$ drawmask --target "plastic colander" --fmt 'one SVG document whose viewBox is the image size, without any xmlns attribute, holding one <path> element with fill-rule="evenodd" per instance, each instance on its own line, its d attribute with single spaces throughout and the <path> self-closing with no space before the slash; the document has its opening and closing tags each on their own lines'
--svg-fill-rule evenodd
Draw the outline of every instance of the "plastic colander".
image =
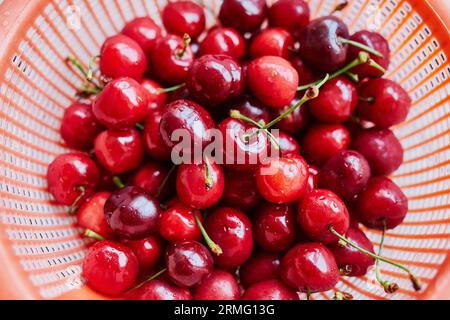
<svg viewBox="0 0 450 320">
<path fill-rule="evenodd" d="M 0 298 L 19 299 L 81 299 L 104 298 L 83 285 L 81 267 L 87 243 L 81 236 L 74 217 L 69 216 L 65 207 L 57 205 L 47 191 L 45 177 L 48 163 L 59 154 L 69 151 L 64 145 L 59 134 L 59 125 L 65 108 L 73 101 L 76 88 L 81 82 L 81 76 L 65 63 L 65 58 L 72 53 L 84 62 L 97 53 L 105 37 L 118 33 L 127 21 L 135 17 L 148 15 L 161 24 L 160 14 L 166 0 L 0 0 L 0 268 Z M 350 0 L 350 5 L 342 12 L 338 13 L 354 32 L 361 29 L 378 30 L 389 40 L 392 52 L 392 63 L 386 76 L 399 82 L 411 95 L 413 104 L 407 121 L 393 129 L 405 148 L 405 163 L 392 177 L 402 188 L 409 198 L 409 212 L 404 223 L 386 234 L 384 255 L 407 265 L 421 278 L 424 288 L 419 294 L 413 291 L 406 274 L 383 263 L 382 270 L 385 277 L 395 281 L 402 287 L 396 294 L 388 295 L 376 283 L 373 271 L 363 278 L 343 278 L 336 289 L 351 293 L 358 299 L 415 299 L 450 298 L 450 101 L 450 65 L 448 60 L 450 56 L 450 5 L 448 1 L 400 0 Z M 340 0 L 309 0 L 312 17 L 329 13 Z M 208 24 L 213 25 L 221 1 L 200 1 L 206 8 Z M 377 248 L 380 236 L 379 232 L 369 230 L 368 234 Z M 328 299 L 333 292 L 313 295 L 315 299 Z"/>
</svg>

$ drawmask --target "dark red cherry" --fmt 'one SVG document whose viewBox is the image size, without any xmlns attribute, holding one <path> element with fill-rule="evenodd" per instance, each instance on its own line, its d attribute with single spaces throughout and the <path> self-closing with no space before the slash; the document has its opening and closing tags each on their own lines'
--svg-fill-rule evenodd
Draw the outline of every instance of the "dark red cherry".
<svg viewBox="0 0 450 320">
<path fill-rule="evenodd" d="M 295 154 L 290 154 L 283 158 L 270 158 L 258 168 L 256 175 L 257 188 L 261 195 L 267 200 L 274 203 L 285 203 L 294 201 L 301 197 L 306 188 L 308 176 L 308 165 L 304 159 L 300 156 Z"/>
<path fill-rule="evenodd" d="M 190 240 L 183 240 L 170 244 L 166 251 L 166 256 L 165 258 L 167 270 L 170 278 L 177 286 L 188 288 L 197 285 L 208 277 L 213 272 L 213 258 L 207 248 L 198 242 Z"/>
<path fill-rule="evenodd" d="M 284 118 L 276 124 L 276 127 L 282 130 L 287 133 L 292 134 L 296 134 L 302 130 L 309 123 L 310 117 L 310 113 L 307 105 L 302 105 L 301 107 L 297 108 L 291 113 Z M 273 118 L 276 118 L 288 110 L 292 106 L 296 104 L 300 101 L 300 97 L 297 96 L 288 104 L 284 107 L 279 109 L 273 109 Z"/>
<path fill-rule="evenodd" d="M 160 27 L 149 17 L 138 17 L 127 23 L 121 33 L 136 41 L 142 49 L 148 58 L 155 45 L 157 40 L 162 36 L 162 32 Z"/>
<path fill-rule="evenodd" d="M 366 159 L 359 153 L 355 151 L 344 150 L 330 159 L 321 170 L 319 182 L 321 188 L 330 190 L 337 194 L 341 199 L 350 200 L 356 196 L 366 185 L 371 175 L 370 166 Z"/>
<path fill-rule="evenodd" d="M 331 251 L 326 247 L 319 243 L 307 243 L 300 244 L 292 248 L 282 259 L 280 269 L 282 280 L 290 286 L 302 292 L 306 293 L 323 292 L 333 289 L 339 279 L 339 271 L 334 257 Z"/>
<path fill-rule="evenodd" d="M 336 242 L 329 247 L 332 252 L 336 260 L 336 262 L 342 274 L 346 276 L 363 276 L 367 274 L 369 268 L 374 265 L 375 259 L 349 245 L 344 246 Z M 355 227 L 350 226 L 346 234 L 346 238 L 360 247 L 372 253 L 375 253 L 371 242 L 361 230 Z"/>
<path fill-rule="evenodd" d="M 244 80 L 242 70 L 239 64 L 230 57 L 225 55 L 205 55 L 195 60 L 190 69 L 187 77 L 186 84 L 189 91 L 196 100 L 207 105 L 214 105 L 222 103 L 230 99 L 237 98 L 242 95 L 244 87 Z"/>
<path fill-rule="evenodd" d="M 166 301 L 183 300 L 192 300 L 192 296 L 189 290 L 184 288 L 181 288 L 169 282 L 160 280 L 151 280 L 143 285 L 143 286 L 131 291 L 127 298 L 131 300 L 162 300 Z"/>
<path fill-rule="evenodd" d="M 307 3 L 303 0 L 281 0 L 274 3 L 269 9 L 268 13 L 270 26 L 277 27 L 281 27 L 287 29 L 294 37 L 298 38 L 302 30 L 308 25 L 310 18 L 310 11 Z"/>
<path fill-rule="evenodd" d="M 286 285 L 279 280 L 274 279 L 270 279 L 254 284 L 247 288 L 241 300 L 299 300 L 299 297 L 296 291 Z"/>
<path fill-rule="evenodd" d="M 366 120 L 372 122 L 377 126 L 387 128 L 398 124 L 404 121 L 408 114 L 411 104 L 411 99 L 406 91 L 398 84 L 392 80 L 381 78 L 368 80 L 359 87 L 358 92 L 360 99 L 357 110 L 358 115 L 362 120 Z"/>
<path fill-rule="evenodd" d="M 171 156 L 171 149 L 166 145 L 162 139 L 161 134 L 159 129 L 159 125 L 161 121 L 162 116 L 162 112 L 158 111 L 155 111 L 150 113 L 146 121 L 143 133 L 143 142 L 145 150 L 150 157 L 154 159 L 162 161 L 166 161 L 170 160 Z"/>
<path fill-rule="evenodd" d="M 296 139 L 282 131 L 280 131 L 276 140 L 278 144 L 279 148 L 280 156 L 282 157 L 286 157 L 291 154 L 294 154 L 299 155 L 300 153 L 300 146 Z M 273 143 L 272 146 L 272 152 L 274 151 L 273 147 Z"/>
<path fill-rule="evenodd" d="M 98 133 L 102 130 L 102 126 L 97 121 L 93 113 L 91 105 L 79 102 L 75 102 L 65 110 L 63 118 L 61 122 L 60 132 L 63 139 L 69 147 L 82 150 L 91 148 L 94 140 Z"/>
<path fill-rule="evenodd" d="M 264 281 L 264 280 L 275 279 L 279 277 L 280 256 L 278 254 L 261 252 L 257 252 L 245 263 L 241 266 L 239 270 L 240 278 L 242 284 L 247 287 L 253 284 Z"/>
<path fill-rule="evenodd" d="M 148 105 L 147 114 L 153 111 L 162 111 L 165 106 L 167 102 L 167 93 L 164 92 L 160 84 L 153 80 L 148 79 L 144 79 L 141 83 L 142 88 L 143 88 L 147 95 L 147 99 Z"/>
<path fill-rule="evenodd" d="M 404 152 L 401 144 L 392 131 L 388 129 L 382 129 L 372 128 L 374 129 L 362 130 L 357 134 L 352 142 L 352 148 L 358 151 L 366 158 L 370 165 L 373 175 L 388 175 L 390 174 L 399 168 L 403 161 L 403 156 Z"/>
<path fill-rule="evenodd" d="M 132 240 L 122 239 L 121 242 L 131 249 L 137 258 L 139 263 L 140 273 L 144 275 L 149 275 L 152 270 L 159 262 L 162 255 L 163 245 L 161 238 L 157 235 L 155 235 L 139 240 Z"/>
<path fill-rule="evenodd" d="M 309 101 L 309 109 L 315 118 L 324 123 L 341 123 L 350 119 L 358 103 L 358 97 L 355 84 L 345 76 L 341 76 L 330 80 L 321 88 L 319 96 L 315 99 Z"/>
<path fill-rule="evenodd" d="M 129 248 L 121 244 L 109 241 L 99 241 L 90 247 L 87 252 L 83 265 L 83 274 L 89 286 L 99 292 L 110 295 L 120 295 L 133 286 L 137 278 L 139 270 L 139 266 L 137 258 Z"/>
<path fill-rule="evenodd" d="M 282 28 L 275 27 L 273 28 L 265 29 L 255 36 L 251 43 L 249 50 L 250 50 L 250 54 L 253 59 L 264 56 L 278 56 L 287 59 L 294 53 L 291 51 L 294 47 L 294 40 L 288 31 Z"/>
<path fill-rule="evenodd" d="M 300 49 L 303 60 L 306 63 L 310 66 L 324 72 L 331 72 L 335 71 L 344 65 L 347 59 L 347 44 L 342 42 L 339 38 L 349 38 L 349 32 L 345 23 L 336 16 L 324 16 L 311 21 L 303 30 L 300 36 Z"/>
<path fill-rule="evenodd" d="M 240 292 L 238 283 L 234 275 L 224 270 L 216 269 L 204 280 L 199 284 L 193 288 L 193 295 L 195 300 L 239 300 L 240 296 Z"/>
<path fill-rule="evenodd" d="M 370 228 L 383 229 L 385 224 L 386 229 L 392 229 L 402 223 L 408 211 L 408 199 L 399 187 L 391 180 L 385 177 L 375 177 L 370 179 L 366 189 L 362 191 L 359 195 L 355 206 L 355 210 L 358 220 L 366 226 Z"/>
<path fill-rule="evenodd" d="M 137 42 L 130 38 L 121 34 L 119 34 L 114 36 L 107 38 L 103 44 L 100 53 L 100 71 L 103 76 L 114 79 L 124 77 L 128 77 L 139 81 L 143 76 L 147 69 L 147 59 L 144 52 Z"/>
<path fill-rule="evenodd" d="M 305 194 L 299 202 L 298 215 L 298 222 L 305 235 L 312 240 L 327 244 L 337 242 L 338 238 L 330 232 L 329 228 L 333 228 L 339 234 L 344 235 L 347 231 L 349 227 L 350 219 L 347 209 L 344 203 L 337 195 L 330 191 L 322 189 L 318 189 Z"/>
<path fill-rule="evenodd" d="M 164 164 L 159 162 L 151 161 L 140 167 L 138 171 L 134 175 L 132 179 L 132 184 L 141 188 L 146 191 L 150 195 L 162 199 L 167 198 L 172 188 L 167 182 L 169 172 L 169 168 Z"/>
<path fill-rule="evenodd" d="M 227 269 L 236 268 L 245 262 L 251 255 L 253 248 L 253 232 L 251 222 L 247 216 L 242 212 L 233 208 L 219 207 L 212 212 L 206 219 L 205 228 L 211 239 L 222 249 L 223 253 L 219 255 L 215 255 L 214 258 L 215 263 L 220 267 Z"/>
<path fill-rule="evenodd" d="M 328 161 L 332 157 L 342 151 L 348 149 L 350 142 L 350 134 L 347 128 L 340 124 L 316 124 L 308 129 L 303 139 L 302 147 L 302 151 L 306 159 L 308 159 L 312 164 L 320 167 Z"/>
<path fill-rule="evenodd" d="M 135 124 L 145 119 L 148 111 L 148 106 L 147 93 L 138 82 L 130 78 L 118 78 L 108 83 L 95 99 L 93 105 L 93 112 L 97 120 L 106 127 L 112 129 L 120 129 L 133 128 Z"/>
<path fill-rule="evenodd" d="M 256 99 L 250 96 L 246 96 L 237 102 L 231 104 L 229 108 L 231 110 L 237 110 L 243 115 L 257 122 L 263 122 L 266 124 L 270 122 L 271 118 L 271 110 L 264 105 Z"/>
<path fill-rule="evenodd" d="M 312 165 L 309 165 L 308 168 L 308 174 L 309 172 L 307 186 L 305 192 L 306 193 L 310 192 L 318 188 L 319 182 L 319 178 L 320 172 L 318 168 Z"/>
<path fill-rule="evenodd" d="M 106 239 L 113 239 L 115 236 L 113 232 L 107 222 L 105 218 L 104 211 L 104 205 L 110 196 L 110 192 L 98 192 L 90 198 L 78 209 L 77 214 L 77 222 L 80 227 L 87 231 L 92 231 L 96 234 Z"/>
<path fill-rule="evenodd" d="M 142 162 L 144 155 L 142 140 L 139 131 L 133 129 L 123 130 L 124 131 L 112 130 L 106 130 L 99 134 L 95 140 L 94 145 L 94 149 L 95 155 L 99 163 L 105 168 L 111 172 L 117 174 L 124 173 L 136 169 Z"/>
<path fill-rule="evenodd" d="M 265 203 L 257 209 L 254 219 L 254 237 L 257 244 L 263 249 L 270 252 L 278 252 L 283 251 L 291 247 L 296 238 L 296 223 L 295 210 L 293 206 L 289 204 L 277 204 Z"/>
<path fill-rule="evenodd" d="M 151 235 L 157 231 L 159 219 L 161 212 L 160 206 L 156 199 L 147 194 L 143 189 L 135 186 L 129 186 L 114 192 L 105 204 L 104 208 L 106 220 L 114 232 L 122 238 L 134 240 L 142 239 Z"/>
<path fill-rule="evenodd" d="M 81 204 L 90 196 L 94 194 L 99 182 L 100 177 L 100 173 L 98 168 L 94 161 L 87 155 L 83 153 L 68 153 L 57 156 L 48 166 L 47 177 L 48 190 L 59 204 L 66 205 L 77 205 Z"/>
<path fill-rule="evenodd" d="M 297 72 L 299 76 L 299 86 L 301 86 L 309 84 L 319 79 L 320 78 L 314 70 L 313 70 L 307 66 L 299 56 L 293 57 L 295 58 L 290 59 L 290 62 Z"/>
<path fill-rule="evenodd" d="M 235 28 L 236 29 L 243 33 L 258 30 L 266 17 L 267 11 L 266 0 L 224 0 L 219 13 L 219 18 L 223 25 Z"/>
<path fill-rule="evenodd" d="M 290 104 L 296 95 L 299 82 L 299 78 L 297 72 L 288 61 L 280 57 L 272 56 L 265 56 L 253 60 L 248 67 L 248 71 L 247 79 L 248 85 L 253 94 L 262 102 L 268 106 L 274 108 L 282 108 Z"/>
<path fill-rule="evenodd" d="M 183 240 L 194 240 L 198 241 L 202 239 L 202 236 L 194 215 L 194 209 L 184 204 L 178 200 L 175 200 L 168 209 L 163 212 L 160 218 L 159 227 L 159 232 L 164 239 L 171 242 Z M 203 221 L 202 217 L 197 211 L 197 216 L 201 223 Z"/>
<path fill-rule="evenodd" d="M 221 200 L 227 205 L 247 211 L 251 210 L 257 206 L 262 199 L 257 189 L 256 184 L 256 180 L 255 176 L 253 172 L 240 172 L 228 170 L 225 174 L 225 186 L 223 194 Z"/>
<path fill-rule="evenodd" d="M 199 55 L 201 56 L 209 54 L 223 54 L 227 55 L 231 57 L 237 61 L 241 60 L 245 53 L 246 49 L 245 39 L 241 36 L 239 32 L 232 28 L 222 27 L 217 27 L 212 29 L 211 29 L 201 43 L 200 42 Z"/>
<path fill-rule="evenodd" d="M 181 36 L 188 34 L 192 39 L 196 39 L 205 29 L 205 17 L 203 7 L 192 1 L 177 1 L 175 2 L 169 2 L 165 7 L 162 14 L 162 20 L 165 27 L 168 32 Z"/>
</svg>

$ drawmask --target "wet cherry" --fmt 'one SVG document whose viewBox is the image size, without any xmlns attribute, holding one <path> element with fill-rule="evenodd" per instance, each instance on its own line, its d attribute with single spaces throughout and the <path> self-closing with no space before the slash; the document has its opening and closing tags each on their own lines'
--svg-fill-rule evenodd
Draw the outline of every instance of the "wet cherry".
<svg viewBox="0 0 450 320">
<path fill-rule="evenodd" d="M 257 206 L 262 199 L 257 189 L 256 184 L 256 179 L 254 173 L 250 171 L 248 172 L 240 172 L 228 170 L 225 174 L 225 186 L 222 198 L 221 199 L 225 204 L 235 208 L 239 208 L 245 211 L 251 210 Z"/>
<path fill-rule="evenodd" d="M 279 280 L 271 279 L 260 282 L 254 284 L 247 288 L 241 299 L 246 300 L 299 300 L 299 297 L 296 291 L 289 287 Z"/>
<path fill-rule="evenodd" d="M 267 11 L 266 0 L 225 0 L 222 4 L 219 14 L 220 21 L 226 26 L 232 27 L 243 33 L 257 30 L 261 25 L 266 17 Z"/>
<path fill-rule="evenodd" d="M 293 137 L 287 134 L 282 131 L 280 131 L 276 140 L 278 144 L 281 157 L 286 157 L 291 154 L 299 155 L 300 153 L 300 146 L 296 139 Z M 272 143 L 271 148 L 272 146 L 271 152 L 275 151 Z"/>
<path fill-rule="evenodd" d="M 266 29 L 255 36 L 251 43 L 249 50 L 250 54 L 253 59 L 264 56 L 278 56 L 287 59 L 294 53 L 291 51 L 294 47 L 294 40 L 288 31 L 282 28 L 275 27 L 277 28 L 272 28 Z"/>
<path fill-rule="evenodd" d="M 169 181 L 167 181 L 170 169 L 164 164 L 156 161 L 151 161 L 140 167 L 138 171 L 134 174 L 132 180 L 132 184 L 141 188 L 147 192 L 151 196 L 162 199 L 167 198 L 171 191 L 171 187 Z"/>
<path fill-rule="evenodd" d="M 148 105 L 147 111 L 147 115 L 153 111 L 161 111 L 165 107 L 167 100 L 167 95 L 164 91 L 160 84 L 153 80 L 145 79 L 141 81 L 141 85 L 145 92 L 146 92 Z"/>
<path fill-rule="evenodd" d="M 317 80 L 319 80 L 320 76 L 305 64 L 302 59 L 298 56 L 297 56 L 291 59 L 290 58 L 290 62 L 297 72 L 299 76 L 299 85 L 302 86 L 309 84 Z"/>
<path fill-rule="evenodd" d="M 136 41 L 142 49 L 148 58 L 155 45 L 157 40 L 162 36 L 162 32 L 160 27 L 149 17 L 140 17 L 132 20 L 126 24 L 121 33 Z"/>
<path fill-rule="evenodd" d="M 139 240 L 132 240 L 122 239 L 121 242 L 131 249 L 137 258 L 139 263 L 140 273 L 144 275 L 149 275 L 152 271 L 154 267 L 158 264 L 162 255 L 163 245 L 161 238 L 157 235 L 155 235 Z"/>
<path fill-rule="evenodd" d="M 319 178 L 320 172 L 318 168 L 312 165 L 309 165 L 308 167 L 308 171 L 309 175 L 308 176 L 308 180 L 305 192 L 306 193 L 310 192 L 318 188 L 319 182 Z"/>
<path fill-rule="evenodd" d="M 89 236 L 89 232 L 94 232 L 94 238 L 98 235 L 104 239 L 114 239 L 115 235 L 108 224 L 105 218 L 104 211 L 104 205 L 110 196 L 110 192 L 98 192 L 90 198 L 78 209 L 77 214 L 77 224 L 85 230 L 85 235 Z"/>
<path fill-rule="evenodd" d="M 276 125 L 276 127 L 282 130 L 287 133 L 292 134 L 296 134 L 302 130 L 309 123 L 310 117 L 310 113 L 307 105 L 303 105 L 295 110 L 280 121 Z M 279 109 L 273 109 L 273 119 L 279 116 L 288 110 L 291 106 L 296 104 L 300 101 L 300 97 L 295 97 L 291 102 L 284 107 Z"/>
<path fill-rule="evenodd" d="M 157 160 L 163 161 L 167 161 L 171 159 L 171 149 L 166 145 L 162 139 L 161 134 L 159 129 L 159 125 L 161 121 L 162 116 L 162 112 L 158 111 L 155 111 L 150 113 L 147 119 L 142 136 L 144 146 L 145 150 L 150 157 Z"/>
<path fill-rule="evenodd" d="M 203 7 L 192 1 L 177 1 L 175 2 L 169 2 L 164 8 L 162 15 L 162 20 L 167 32 L 182 36 L 187 33 L 192 39 L 196 39 L 205 29 L 205 17 Z"/>
<path fill-rule="evenodd" d="M 144 284 L 143 286 L 131 291 L 127 298 L 134 300 L 162 300 L 166 301 L 183 300 L 192 300 L 192 296 L 189 290 L 184 288 L 181 288 L 167 281 L 157 280 L 151 280 Z"/>
<path fill-rule="evenodd" d="M 240 292 L 238 283 L 234 275 L 226 271 L 218 269 L 215 269 L 208 277 L 199 284 L 193 288 L 193 295 L 195 300 L 239 300 L 240 296 Z"/>
<path fill-rule="evenodd" d="M 242 59 L 245 53 L 246 49 L 245 39 L 241 36 L 239 32 L 232 28 L 222 27 L 216 27 L 211 29 L 201 43 L 200 42 L 199 55 L 201 56 L 209 54 L 224 54 L 229 56 L 238 61 Z"/>
<path fill-rule="evenodd" d="M 240 278 L 242 284 L 247 287 L 253 284 L 266 280 L 273 279 L 277 279 L 279 275 L 280 258 L 279 254 L 262 252 L 257 252 L 245 263 L 241 266 L 239 270 Z"/>
<path fill-rule="evenodd" d="M 270 26 L 277 27 L 281 27 L 287 29 L 294 37 L 298 38 L 302 30 L 308 25 L 310 18 L 310 11 L 307 3 L 303 0 L 281 0 L 276 2 L 270 7 L 268 12 L 269 22 Z"/>
<path fill-rule="evenodd" d="M 239 111 L 243 115 L 257 122 L 262 122 L 266 124 L 270 122 L 271 118 L 271 110 L 264 105 L 256 99 L 252 97 L 247 96 L 232 104 L 229 109 Z"/>
<path fill-rule="evenodd" d="M 182 240 L 194 240 L 198 241 L 202 239 L 202 235 L 199 228 L 194 215 L 194 209 L 184 204 L 180 200 L 175 200 L 161 215 L 159 225 L 159 232 L 164 239 L 171 242 Z M 197 216 L 202 224 L 202 217 L 198 214 Z"/>
</svg>

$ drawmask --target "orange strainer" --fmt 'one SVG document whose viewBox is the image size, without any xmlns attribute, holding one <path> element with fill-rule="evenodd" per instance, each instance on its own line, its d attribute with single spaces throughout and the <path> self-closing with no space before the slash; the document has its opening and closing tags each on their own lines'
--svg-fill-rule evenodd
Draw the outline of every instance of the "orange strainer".
<svg viewBox="0 0 450 320">
<path fill-rule="evenodd" d="M 59 135 L 59 125 L 64 109 L 71 101 L 82 78 L 63 62 L 68 55 L 73 54 L 85 61 L 97 53 L 105 37 L 120 31 L 126 21 L 138 16 L 149 15 L 160 24 L 160 13 L 167 0 L 0 0 L 0 268 L 0 298 L 54 299 L 103 298 L 84 286 L 80 274 L 86 243 L 80 236 L 73 217 L 68 216 L 66 208 L 55 204 L 47 192 L 45 175 L 48 163 L 57 155 L 66 151 Z M 393 55 L 392 64 L 387 76 L 399 82 L 408 90 L 414 101 L 408 120 L 394 129 L 405 149 L 405 162 L 393 177 L 409 197 L 410 211 L 404 224 L 387 234 L 384 255 L 408 265 L 421 279 L 425 288 L 419 294 L 412 291 L 407 277 L 388 265 L 383 265 L 383 272 L 397 282 L 402 289 L 388 297 L 374 280 L 374 274 L 370 273 L 364 278 L 344 278 L 338 286 L 340 290 L 349 292 L 359 299 L 383 299 L 450 298 L 450 62 L 450 6 L 447 0 L 350 0 L 350 6 L 339 14 L 353 31 L 363 29 L 377 30 L 389 39 Z M 309 0 L 313 17 L 329 13 L 340 0 Z M 200 0 L 207 9 L 208 24 L 213 25 L 221 1 Z M 376 246 L 379 241 L 379 232 L 368 232 Z M 324 293 L 314 298 L 329 298 L 332 293 Z"/>
</svg>

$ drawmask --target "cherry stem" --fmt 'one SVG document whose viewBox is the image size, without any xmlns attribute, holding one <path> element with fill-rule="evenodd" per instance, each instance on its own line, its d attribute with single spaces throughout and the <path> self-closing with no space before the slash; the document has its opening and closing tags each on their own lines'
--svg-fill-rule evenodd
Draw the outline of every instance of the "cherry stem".
<svg viewBox="0 0 450 320">
<path fill-rule="evenodd" d="M 421 287 L 419 279 L 414 275 L 412 273 L 407 267 L 389 259 L 373 253 L 359 246 L 353 242 L 349 240 L 344 236 L 335 231 L 333 227 L 329 226 L 328 228 L 330 232 L 340 239 L 343 242 L 361 252 L 373 258 L 394 266 L 406 272 L 409 276 L 415 290 L 418 291 L 422 288 Z"/>
<path fill-rule="evenodd" d="M 94 69 L 94 67 L 93 66 L 95 61 L 100 58 L 100 55 L 94 55 L 90 60 L 88 65 L 88 69 L 86 77 L 87 81 L 91 82 L 93 77 Z"/>
<path fill-rule="evenodd" d="M 375 266 L 376 278 L 377 280 L 384 289 L 385 293 L 392 293 L 396 292 L 399 288 L 398 284 L 388 281 L 382 280 L 380 267 L 379 266 L 379 261 L 377 258 Z M 381 255 L 384 245 L 386 226 L 384 222 L 383 225 L 383 229 L 380 242 L 378 253 L 378 255 Z"/>
<path fill-rule="evenodd" d="M 186 83 L 182 83 L 171 87 L 165 88 L 159 88 L 158 91 L 157 89 L 158 93 L 167 93 L 179 90 L 181 88 L 185 87 L 186 85 Z"/>
<path fill-rule="evenodd" d="M 113 179 L 114 184 L 120 189 L 123 189 L 125 186 L 125 184 L 124 184 L 119 176 L 113 176 L 112 181 Z"/>
<path fill-rule="evenodd" d="M 135 128 L 141 131 L 144 130 L 144 125 L 140 123 L 136 123 L 135 126 Z"/>
<path fill-rule="evenodd" d="M 86 194 L 86 190 L 84 186 L 78 186 L 77 190 L 78 189 L 80 193 L 72 204 L 69 208 L 68 213 L 71 214 L 75 214 L 77 211 L 79 207 L 78 205 L 81 200 L 85 195 Z"/>
<path fill-rule="evenodd" d="M 357 83 L 358 81 L 359 83 L 359 76 L 356 74 L 349 71 L 345 73 L 352 81 Z"/>
<path fill-rule="evenodd" d="M 345 292 L 337 291 L 334 296 L 333 299 L 336 300 L 353 300 L 353 295 L 352 295 L 349 293 Z"/>
<path fill-rule="evenodd" d="M 152 280 L 154 280 L 161 276 L 161 275 L 167 271 L 167 268 L 165 268 L 163 269 L 146 279 L 142 282 L 137 285 L 130 290 L 130 291 L 136 289 L 140 288 L 141 287 L 148 282 Z"/>
<path fill-rule="evenodd" d="M 166 186 L 170 179 L 177 167 L 178 166 L 173 165 L 169 171 L 159 187 L 156 195 L 155 196 L 156 198 L 160 197 L 160 196 L 162 192 Z"/>
<path fill-rule="evenodd" d="M 307 288 L 306 297 L 308 302 L 309 301 L 311 300 L 311 293 L 309 288 Z"/>
<path fill-rule="evenodd" d="M 369 103 L 373 103 L 375 100 L 375 98 L 373 97 L 365 97 L 359 96 L 358 99 L 360 101 Z"/>
<path fill-rule="evenodd" d="M 205 167 L 205 185 L 208 190 L 212 188 L 213 183 L 213 179 L 211 174 L 212 170 L 210 162 L 207 156 L 204 157 Z"/>
<path fill-rule="evenodd" d="M 193 213 L 198 226 L 208 246 L 214 254 L 218 255 L 218 256 L 222 254 L 223 252 L 219 245 L 216 244 L 209 236 L 203 226 L 197 215 L 197 211 L 195 209 Z"/>
<path fill-rule="evenodd" d="M 336 6 L 331 13 L 332 14 L 337 13 L 335 12 L 339 12 L 345 9 L 348 5 L 349 4 L 348 1 L 344 1 L 339 4 L 337 5 Z"/>
<path fill-rule="evenodd" d="M 369 53 L 379 57 L 384 59 L 384 55 L 378 51 L 368 46 L 358 42 L 348 39 L 341 37 L 339 37 L 338 40 L 342 43 L 348 44 L 352 46 L 357 47 Z"/>
<path fill-rule="evenodd" d="M 89 229 L 86 229 L 83 235 L 86 237 L 92 238 L 100 241 L 104 241 L 105 239 L 104 237 L 93 231 Z"/>
<path fill-rule="evenodd" d="M 96 83 L 92 81 L 92 76 L 93 72 L 92 67 L 93 61 L 99 57 L 100 56 L 95 56 L 90 60 L 88 70 L 87 72 L 79 60 L 75 57 L 71 55 L 66 58 L 66 60 L 75 66 L 82 74 L 85 77 L 86 81 L 83 86 L 79 91 L 82 93 L 89 94 L 95 94 L 101 91 L 102 89 L 103 88 Z M 95 88 L 90 88 L 89 86 L 91 83 L 94 87 Z"/>
<path fill-rule="evenodd" d="M 181 59 L 185 53 L 191 42 L 191 37 L 188 35 L 190 34 L 185 33 L 183 36 L 183 48 L 179 50 L 178 49 L 176 53 L 177 58 Z"/>
</svg>

